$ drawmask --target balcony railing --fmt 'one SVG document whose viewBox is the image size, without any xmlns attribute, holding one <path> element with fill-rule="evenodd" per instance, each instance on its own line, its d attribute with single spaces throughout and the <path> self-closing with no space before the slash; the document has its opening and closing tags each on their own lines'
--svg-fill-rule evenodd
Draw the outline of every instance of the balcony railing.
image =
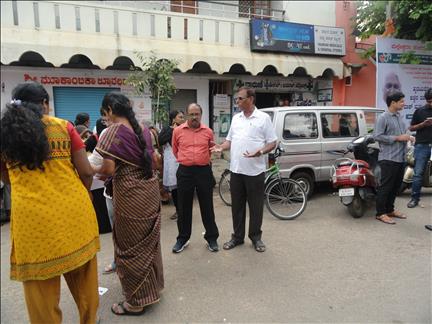
<svg viewBox="0 0 432 324">
<path fill-rule="evenodd" d="M 72 1 L 1 1 L 1 9 L 2 27 L 51 31 L 74 32 L 83 34 L 88 33 L 112 34 L 116 36 L 122 36 L 163 40 L 190 41 L 236 46 L 249 46 L 249 18 L 254 17 L 282 19 L 284 12 L 276 9 L 266 9 L 243 12 L 239 12 L 238 5 L 208 1 L 198 1 L 195 7 L 185 5 L 181 7 L 196 10 L 197 14 L 189 14 L 170 11 L 173 5 L 168 1 L 135 1 L 135 7 L 115 6 L 106 3 L 116 3 L 116 1 L 103 2 L 99 5 L 90 2 Z"/>
<path fill-rule="evenodd" d="M 285 11 L 280 9 L 264 7 L 245 7 L 239 6 L 237 1 L 224 1 L 226 2 L 204 0 L 196 1 L 194 6 L 172 2 L 168 0 L 160 1 L 113 1 L 100 1 L 100 4 L 109 5 L 118 5 L 122 7 L 127 7 L 137 9 L 145 9 L 165 11 L 172 11 L 182 13 L 191 13 L 199 15 L 220 17 L 229 18 L 258 18 L 256 17 L 278 20 L 284 20 L 285 16 Z"/>
</svg>

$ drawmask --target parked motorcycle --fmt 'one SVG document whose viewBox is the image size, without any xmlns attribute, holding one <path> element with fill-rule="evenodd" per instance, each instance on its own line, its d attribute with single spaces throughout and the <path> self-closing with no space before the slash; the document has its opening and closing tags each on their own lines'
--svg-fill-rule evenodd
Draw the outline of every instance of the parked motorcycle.
<svg viewBox="0 0 432 324">
<path fill-rule="evenodd" d="M 375 141 L 371 135 L 366 135 L 355 138 L 348 146 L 344 154 L 352 152 L 355 159 L 347 158 L 342 158 L 337 160 L 333 166 L 332 181 L 333 187 L 338 189 L 339 196 L 342 203 L 347 207 L 350 214 L 353 218 L 358 218 L 363 216 L 369 203 L 375 200 L 378 183 L 377 179 L 380 179 L 380 170 L 378 164 L 378 160 L 379 148 L 372 145 Z"/>
<path fill-rule="evenodd" d="M 414 170 L 415 161 L 414 156 L 414 146 L 409 146 L 406 156 L 406 160 L 407 164 L 404 173 L 403 181 L 400 188 L 398 193 L 400 194 L 411 187 L 413 182 Z M 422 187 L 432 187 L 432 155 L 426 166 L 423 176 Z"/>
</svg>

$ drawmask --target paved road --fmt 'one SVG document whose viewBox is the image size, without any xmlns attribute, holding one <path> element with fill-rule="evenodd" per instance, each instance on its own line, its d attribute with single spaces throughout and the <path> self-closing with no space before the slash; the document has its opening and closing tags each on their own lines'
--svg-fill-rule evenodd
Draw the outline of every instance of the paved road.
<svg viewBox="0 0 432 324">
<path fill-rule="evenodd" d="M 207 252 L 202 235 L 203 229 L 196 204 L 194 211 L 193 235 L 190 246 L 178 255 L 170 252 L 176 236 L 176 223 L 168 218 L 173 212 L 173 206 L 163 206 L 162 243 L 166 286 L 160 303 L 153 306 L 142 317 L 122 317 L 113 315 L 110 311 L 111 304 L 122 300 L 120 285 L 115 274 L 100 276 L 100 286 L 110 289 L 100 299 L 100 311 L 101 323 L 130 323 L 153 322 L 163 323 L 184 322 L 312 322 L 431 323 L 431 243 L 432 233 L 424 228 L 424 224 L 432 224 L 432 190 L 427 190 L 423 203 L 426 207 L 409 210 L 405 207 L 409 197 L 406 193 L 397 200 L 397 205 L 403 212 L 409 212 L 409 220 L 399 220 L 396 226 L 387 225 L 374 220 L 374 210 L 369 210 L 367 215 L 360 219 L 352 219 L 329 188 L 323 187 L 311 200 L 305 213 L 295 221 L 280 221 L 265 212 L 263 230 L 268 250 L 262 254 L 255 252 L 249 242 L 233 250 L 214 253 Z M 27 320 L 21 284 L 8 280 L 9 266 L 9 225 L 3 225 L 1 231 L 1 323 L 23 323 Z M 215 195 L 215 206 L 220 233 L 220 244 L 229 238 L 231 230 L 230 210 Z M 65 323 L 77 323 L 77 311 L 71 296 L 63 282 L 61 305 Z M 111 234 L 101 235 L 102 250 L 99 254 L 99 270 L 112 259 L 112 249 Z"/>
</svg>

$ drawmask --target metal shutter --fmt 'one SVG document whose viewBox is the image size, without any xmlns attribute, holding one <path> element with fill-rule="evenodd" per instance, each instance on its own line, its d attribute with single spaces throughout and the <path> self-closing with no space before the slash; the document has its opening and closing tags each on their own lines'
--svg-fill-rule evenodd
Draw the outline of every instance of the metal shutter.
<svg viewBox="0 0 432 324">
<path fill-rule="evenodd" d="M 77 114 L 84 111 L 90 115 L 90 129 L 92 130 L 96 123 L 96 120 L 100 118 L 100 109 L 103 97 L 107 93 L 113 91 L 120 91 L 120 88 L 97 88 L 75 87 L 53 87 L 54 99 L 54 104 L 55 116 L 64 119 L 74 122 Z"/>
</svg>

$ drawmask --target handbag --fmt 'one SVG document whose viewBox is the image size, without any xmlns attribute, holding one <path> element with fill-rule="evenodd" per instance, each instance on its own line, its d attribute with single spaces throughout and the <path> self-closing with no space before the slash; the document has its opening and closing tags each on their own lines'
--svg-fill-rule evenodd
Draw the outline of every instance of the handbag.
<svg viewBox="0 0 432 324">
<path fill-rule="evenodd" d="M 161 171 L 163 166 L 163 162 L 162 157 L 158 150 L 154 150 L 153 154 L 152 155 L 152 165 L 154 170 L 156 170 Z"/>
</svg>

